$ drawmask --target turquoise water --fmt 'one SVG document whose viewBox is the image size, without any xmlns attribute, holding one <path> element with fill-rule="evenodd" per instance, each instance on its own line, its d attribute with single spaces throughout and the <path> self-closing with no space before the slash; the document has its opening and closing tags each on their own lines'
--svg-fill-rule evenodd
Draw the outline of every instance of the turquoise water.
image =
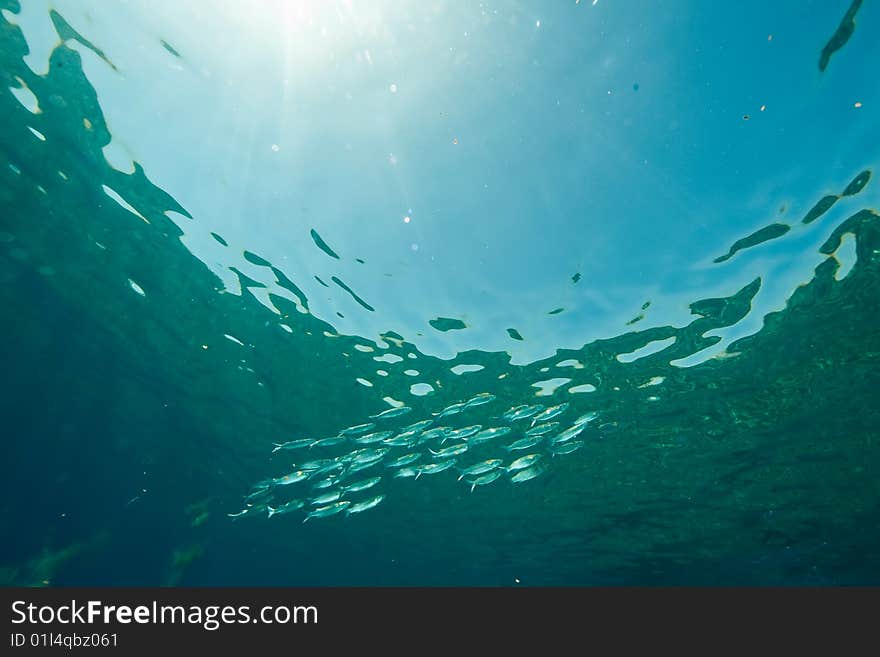
<svg viewBox="0 0 880 657">
<path fill-rule="evenodd" d="M 3 303 L 4 443 L 0 581 L 9 584 L 327 585 L 878 584 L 878 273 L 877 118 L 880 9 L 873 2 L 772 3 L 551 3 L 263 2 L 243 11 L 239 3 L 4 2 L 0 70 L 0 277 Z M 503 414 L 527 404 L 559 412 L 520 450 L 540 408 L 520 420 Z M 458 428 L 511 428 L 481 442 Z M 337 438 L 317 445 L 272 451 L 277 443 Z M 485 471 L 460 476 L 460 470 L 486 461 Z M 423 420 L 431 426 L 400 435 L 404 427 Z M 370 418 L 398 407 L 400 417 Z M 360 492 L 350 485 L 380 478 Z"/>
</svg>

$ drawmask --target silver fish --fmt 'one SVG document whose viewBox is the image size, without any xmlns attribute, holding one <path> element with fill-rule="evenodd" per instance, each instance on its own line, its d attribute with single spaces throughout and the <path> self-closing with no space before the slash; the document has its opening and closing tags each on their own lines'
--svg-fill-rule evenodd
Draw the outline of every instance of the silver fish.
<svg viewBox="0 0 880 657">
<path fill-rule="evenodd" d="M 364 451 L 360 453 L 352 459 L 352 463 L 357 464 L 368 463 L 372 463 L 386 455 L 390 449 L 386 447 L 381 448 L 376 448 Z"/>
<path fill-rule="evenodd" d="M 559 445 L 560 446 L 553 445 L 550 449 L 552 456 L 570 454 L 583 446 L 584 442 L 580 440 L 576 441 L 573 441 Z"/>
<path fill-rule="evenodd" d="M 364 447 L 362 448 L 355 449 L 337 458 L 340 462 L 345 463 L 350 463 L 358 456 L 365 453 L 372 453 L 374 448 Z"/>
<path fill-rule="evenodd" d="M 496 396 L 489 393 L 480 393 L 472 398 L 465 403 L 468 408 L 481 405 L 492 402 L 496 399 Z"/>
<path fill-rule="evenodd" d="M 482 429 L 482 425 L 474 425 L 457 429 L 447 432 L 444 436 L 441 444 L 446 441 L 449 440 L 465 439 L 478 433 Z"/>
<path fill-rule="evenodd" d="M 352 514 L 359 513 L 373 508 L 383 501 L 386 497 L 384 493 L 350 506 L 346 512 L 346 517 Z"/>
<path fill-rule="evenodd" d="M 416 479 L 423 474 L 435 474 L 446 470 L 454 466 L 455 462 L 455 458 L 433 463 L 418 467 L 417 470 Z"/>
<path fill-rule="evenodd" d="M 268 516 L 270 518 L 275 515 L 290 513 L 303 507 L 305 504 L 304 500 L 295 499 L 289 501 L 286 503 L 277 507 L 268 506 L 267 504 Z"/>
<path fill-rule="evenodd" d="M 564 413 L 569 408 L 570 404 L 569 402 L 563 402 L 563 403 L 550 407 L 534 416 L 532 423 L 533 426 L 538 423 L 545 422 Z"/>
<path fill-rule="evenodd" d="M 272 454 L 280 450 L 290 450 L 297 449 L 309 446 L 314 442 L 310 439 L 297 439 L 299 440 L 294 440 L 283 443 L 273 443 L 274 449 L 273 447 Z"/>
<path fill-rule="evenodd" d="M 338 477 L 329 477 L 315 483 L 312 487 L 313 490 L 318 490 L 322 489 L 329 488 L 338 483 L 339 479 Z"/>
<path fill-rule="evenodd" d="M 545 407 L 539 403 L 535 405 L 522 405 L 511 408 L 500 417 L 503 419 L 510 422 L 529 418 L 543 410 Z"/>
<path fill-rule="evenodd" d="M 543 465 L 539 463 L 528 468 L 520 470 L 510 478 L 513 483 L 521 483 L 535 478 L 541 475 L 547 469 Z"/>
<path fill-rule="evenodd" d="M 410 425 L 401 429 L 401 433 L 410 431 L 417 432 L 423 431 L 433 425 L 434 421 L 433 419 L 425 419 Z"/>
<path fill-rule="evenodd" d="M 419 438 L 419 444 L 427 442 L 436 438 L 445 437 L 448 432 L 453 430 L 447 427 L 435 427 L 435 428 L 427 430 L 422 433 Z"/>
<path fill-rule="evenodd" d="M 501 476 L 502 472 L 500 469 L 496 469 L 473 479 L 466 480 L 471 484 L 471 491 L 472 493 L 477 485 L 487 485 L 497 480 Z"/>
<path fill-rule="evenodd" d="M 270 490 L 269 486 L 265 486 L 258 489 L 250 493 L 244 498 L 246 502 L 251 501 L 267 494 Z"/>
<path fill-rule="evenodd" d="M 316 440 L 310 444 L 310 448 L 321 447 L 329 447 L 338 445 L 346 441 L 347 437 L 342 435 Z"/>
<path fill-rule="evenodd" d="M 467 451 L 468 447 L 467 443 L 460 443 L 437 451 L 429 449 L 429 452 L 436 458 L 444 458 L 459 455 Z"/>
<path fill-rule="evenodd" d="M 278 486 L 289 485 L 307 479 L 311 474 L 307 471 L 301 469 L 280 477 L 273 480 L 273 483 Z"/>
<path fill-rule="evenodd" d="M 413 452 L 415 453 L 411 453 L 405 454 L 385 464 L 389 468 L 394 468 L 408 465 L 416 461 L 421 458 L 421 454 Z"/>
<path fill-rule="evenodd" d="M 303 521 L 304 524 L 308 519 L 326 517 L 341 512 L 350 506 L 351 502 L 347 500 L 343 500 L 326 506 L 319 507 L 309 513 Z"/>
<path fill-rule="evenodd" d="M 383 440 L 383 444 L 391 446 L 404 446 L 408 447 L 414 445 L 417 441 L 417 436 L 415 432 L 410 432 L 409 435 L 400 434 L 391 438 Z"/>
<path fill-rule="evenodd" d="M 358 492 L 369 489 L 379 483 L 383 477 L 379 476 L 376 476 L 374 477 L 349 484 L 342 487 L 344 492 Z"/>
<path fill-rule="evenodd" d="M 338 472 L 345 467 L 343 463 L 339 462 L 332 462 L 309 472 L 310 477 L 316 478 L 328 474 Z"/>
<path fill-rule="evenodd" d="M 300 470 L 316 470 L 334 462 L 332 459 L 317 459 L 301 464 L 299 467 Z"/>
<path fill-rule="evenodd" d="M 370 468 L 375 466 L 381 462 L 381 457 L 374 457 L 373 459 L 353 463 L 348 467 L 347 474 L 350 475 Z"/>
<path fill-rule="evenodd" d="M 542 436 L 558 428 L 560 422 L 550 422 L 537 425 L 524 432 L 524 435 L 528 437 L 538 436 Z"/>
<path fill-rule="evenodd" d="M 445 417 L 457 414 L 463 411 L 467 406 L 467 402 L 460 402 L 451 405 L 447 407 L 441 411 L 437 414 L 435 419 L 439 419 Z"/>
<path fill-rule="evenodd" d="M 515 441 L 509 445 L 503 447 L 508 451 L 513 451 L 531 448 L 541 442 L 543 437 L 541 436 L 534 436 L 532 437 L 525 437 Z"/>
<path fill-rule="evenodd" d="M 329 492 L 314 498 L 309 503 L 314 506 L 323 505 L 339 500 L 342 495 L 341 491 L 340 490 Z"/>
<path fill-rule="evenodd" d="M 410 413 L 412 408 L 405 406 L 400 406 L 402 407 L 391 408 L 374 415 L 368 416 L 372 419 L 384 419 L 395 418 Z"/>
<path fill-rule="evenodd" d="M 358 444 L 371 444 L 380 442 L 394 435 L 394 431 L 389 430 L 385 431 L 375 432 L 356 438 L 352 440 Z"/>
<path fill-rule="evenodd" d="M 599 413 L 595 411 L 591 411 L 584 414 L 577 418 L 574 422 L 575 425 L 585 425 L 593 421 L 599 417 Z"/>
<path fill-rule="evenodd" d="M 374 423 L 366 423 L 344 429 L 339 432 L 339 435 L 348 436 L 353 436 L 362 434 L 372 429 L 377 425 Z"/>
<path fill-rule="evenodd" d="M 468 467 L 459 470 L 461 474 L 459 480 L 467 476 L 482 474 L 498 468 L 504 462 L 500 459 L 494 458 L 496 459 L 488 459 L 480 462 Z"/>
<path fill-rule="evenodd" d="M 507 435 L 512 431 L 511 427 L 493 427 L 481 431 L 467 439 L 469 445 L 474 446 L 490 440 L 497 437 Z"/>
<path fill-rule="evenodd" d="M 551 445 L 558 445 L 568 441 L 577 436 L 586 428 L 586 424 L 577 425 L 577 424 L 565 430 L 551 439 Z"/>
<path fill-rule="evenodd" d="M 542 458 L 542 455 L 538 453 L 534 453 L 519 458 L 515 460 L 506 468 L 508 472 L 512 472 L 530 467 Z"/>
<path fill-rule="evenodd" d="M 511 421 L 517 413 L 523 410 L 528 408 L 528 405 L 519 405 L 510 408 L 504 413 L 499 417 L 507 421 Z"/>
</svg>

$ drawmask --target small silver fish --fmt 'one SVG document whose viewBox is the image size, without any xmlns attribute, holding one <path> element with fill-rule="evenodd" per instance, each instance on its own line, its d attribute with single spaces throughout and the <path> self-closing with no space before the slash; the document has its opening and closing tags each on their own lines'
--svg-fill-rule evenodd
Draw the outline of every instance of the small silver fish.
<svg viewBox="0 0 880 657">
<path fill-rule="evenodd" d="M 400 446 L 404 446 L 408 447 L 414 445 L 417 441 L 417 436 L 415 432 L 412 432 L 407 435 L 402 434 L 383 440 L 383 444 L 396 447 Z"/>
<path fill-rule="evenodd" d="M 366 423 L 344 429 L 339 432 L 339 435 L 349 436 L 353 436 L 362 434 L 376 427 L 376 423 Z"/>
<path fill-rule="evenodd" d="M 394 468 L 408 465 L 416 461 L 421 458 L 421 454 L 413 452 L 415 453 L 411 453 L 405 454 L 385 464 L 389 468 Z"/>
<path fill-rule="evenodd" d="M 521 483 L 535 478 L 541 475 L 547 469 L 543 465 L 539 463 L 528 468 L 520 470 L 510 478 L 513 483 Z"/>
<path fill-rule="evenodd" d="M 595 411 L 591 411 L 584 414 L 577 418 L 574 422 L 575 425 L 585 425 L 593 421 L 599 417 L 599 413 Z"/>
<path fill-rule="evenodd" d="M 423 474 L 435 474 L 446 470 L 454 466 L 455 462 L 454 458 L 447 460 L 433 463 L 418 467 L 417 470 L 416 479 Z"/>
<path fill-rule="evenodd" d="M 445 417 L 457 414 L 463 411 L 467 406 L 467 402 L 458 402 L 460 403 L 455 403 L 447 407 L 441 411 L 437 414 L 435 419 L 439 419 Z"/>
<path fill-rule="evenodd" d="M 346 474 L 350 475 L 373 467 L 381 462 L 381 457 L 374 457 L 371 459 L 352 463 L 348 468 Z"/>
<path fill-rule="evenodd" d="M 577 424 L 565 430 L 551 439 L 551 445 L 559 445 L 579 435 L 586 428 L 585 424 Z"/>
<path fill-rule="evenodd" d="M 474 425 L 465 427 L 449 431 L 445 434 L 441 443 L 450 440 L 465 439 L 478 433 L 482 429 L 482 425 Z"/>
<path fill-rule="evenodd" d="M 537 425 L 524 432 L 524 435 L 528 437 L 538 436 L 542 436 L 558 428 L 560 422 L 550 422 Z"/>
<path fill-rule="evenodd" d="M 475 475 L 479 475 L 490 471 L 499 468 L 503 462 L 501 459 L 494 458 L 485 460 L 468 467 L 459 470 L 461 474 L 459 480 L 467 476 Z"/>
<path fill-rule="evenodd" d="M 496 469 L 473 479 L 466 480 L 471 484 L 471 492 L 473 492 L 477 485 L 487 485 L 497 480 L 501 476 L 502 472 L 500 469 Z"/>
<path fill-rule="evenodd" d="M 532 405 L 533 406 L 523 405 L 513 407 L 506 412 L 500 418 L 510 422 L 511 422 L 531 417 L 546 408 L 542 404 Z"/>
<path fill-rule="evenodd" d="M 342 435 L 316 440 L 310 444 L 309 448 L 322 447 L 329 447 L 338 445 L 346 441 L 347 437 Z"/>
<path fill-rule="evenodd" d="M 499 417 L 507 421 L 511 421 L 517 413 L 529 407 L 526 405 L 519 405 L 510 408 Z"/>
<path fill-rule="evenodd" d="M 468 450 L 468 443 L 460 443 L 437 451 L 429 449 L 429 452 L 436 458 L 443 458 L 460 455 Z"/>
<path fill-rule="evenodd" d="M 358 444 L 371 444 L 380 442 L 394 435 L 395 431 L 387 430 L 385 431 L 375 432 L 353 439 L 354 442 Z"/>
<path fill-rule="evenodd" d="M 503 447 L 508 451 L 513 451 L 531 448 L 541 442 L 543 437 L 541 436 L 534 436 L 532 437 L 525 437 L 515 441 L 509 445 Z"/>
<path fill-rule="evenodd" d="M 312 487 L 313 490 L 317 490 L 329 488 L 338 483 L 339 479 L 338 477 L 329 477 L 315 483 Z"/>
<path fill-rule="evenodd" d="M 309 513 L 303 521 L 304 524 L 309 518 L 318 518 L 330 516 L 338 513 L 350 506 L 351 502 L 346 500 L 325 506 L 319 507 Z"/>
<path fill-rule="evenodd" d="M 467 439 L 469 445 L 474 446 L 488 441 L 497 437 L 507 435 L 512 431 L 511 427 L 493 427 L 481 431 Z"/>
<path fill-rule="evenodd" d="M 309 503 L 314 506 L 323 505 L 333 502 L 337 501 L 342 496 L 342 492 L 337 490 L 338 491 L 329 492 L 312 499 Z"/>
<path fill-rule="evenodd" d="M 554 445 L 550 449 L 552 456 L 570 454 L 583 446 L 584 442 L 580 440 L 564 443 L 558 446 Z"/>
<path fill-rule="evenodd" d="M 270 490 L 269 486 L 265 486 L 258 489 L 250 493 L 244 498 L 246 502 L 251 501 L 267 494 Z"/>
<path fill-rule="evenodd" d="M 342 487 L 344 492 L 358 492 L 369 489 L 379 483 L 383 477 L 379 476 L 376 476 L 374 477 L 349 484 Z"/>
<path fill-rule="evenodd" d="M 325 466 L 332 463 L 334 461 L 331 459 L 316 459 L 299 465 L 299 470 L 316 470 Z"/>
<path fill-rule="evenodd" d="M 290 450 L 297 449 L 309 446 L 314 442 L 310 439 L 300 439 L 296 440 L 288 441 L 284 443 L 273 443 L 274 449 L 273 447 L 272 453 L 278 452 L 280 450 Z"/>
<path fill-rule="evenodd" d="M 275 515 L 285 514 L 302 508 L 305 504 L 304 500 L 295 499 L 289 501 L 286 503 L 277 507 L 274 507 L 267 505 L 268 515 L 269 519 Z"/>
<path fill-rule="evenodd" d="M 343 469 L 345 467 L 343 463 L 339 462 L 332 462 L 309 472 L 310 477 L 316 478 L 327 474 L 336 473 Z"/>
<path fill-rule="evenodd" d="M 480 393 L 472 398 L 465 403 L 468 408 L 481 405 L 492 402 L 496 399 L 496 396 L 489 393 Z"/>
<path fill-rule="evenodd" d="M 390 449 L 386 447 L 374 448 L 360 453 L 352 459 L 352 463 L 358 464 L 359 463 L 370 463 L 374 462 L 378 459 L 381 459 Z"/>
<path fill-rule="evenodd" d="M 307 479 L 311 474 L 305 470 L 298 470 L 273 480 L 273 483 L 278 486 L 289 485 Z"/>
<path fill-rule="evenodd" d="M 569 402 L 563 402 L 563 403 L 550 407 L 534 416 L 532 422 L 533 426 L 538 423 L 545 422 L 564 413 L 569 408 L 570 404 Z"/>
<path fill-rule="evenodd" d="M 405 406 L 400 406 L 402 407 L 391 408 L 374 415 L 368 416 L 372 419 L 384 419 L 395 418 L 410 413 L 412 408 Z"/>
<path fill-rule="evenodd" d="M 420 436 L 419 439 L 419 444 L 438 438 L 444 437 L 451 429 L 447 427 L 438 427 L 424 431 Z"/>
<path fill-rule="evenodd" d="M 423 431 L 433 425 L 434 421 L 433 419 L 425 419 L 410 425 L 401 429 L 401 433 L 412 431 L 417 432 Z"/>
<path fill-rule="evenodd" d="M 512 472 L 530 467 L 542 458 L 542 455 L 538 453 L 534 453 L 519 458 L 513 461 L 507 468 L 507 472 Z"/>
<path fill-rule="evenodd" d="M 350 506 L 346 512 L 346 517 L 352 514 L 359 513 L 373 508 L 383 501 L 386 497 L 384 493 Z"/>
</svg>

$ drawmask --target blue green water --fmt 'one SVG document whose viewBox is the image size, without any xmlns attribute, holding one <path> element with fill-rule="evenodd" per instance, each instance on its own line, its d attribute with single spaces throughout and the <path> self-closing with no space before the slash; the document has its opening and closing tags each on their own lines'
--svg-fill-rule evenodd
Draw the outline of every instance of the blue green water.
<svg viewBox="0 0 880 657">
<path fill-rule="evenodd" d="M 3 584 L 332 585 L 877 584 L 880 580 L 880 436 L 878 432 L 880 241 L 877 189 L 880 7 L 877 2 L 595 2 L 499 3 L 315 1 L 243 3 L 0 0 L 0 282 L 3 433 L 0 580 Z M 399 437 L 400 428 L 426 418 L 436 427 L 511 427 L 510 434 L 476 445 L 463 438 Z M 519 405 L 560 406 L 559 424 L 523 450 L 508 450 L 532 424 L 500 417 Z M 407 444 L 362 444 L 349 435 L 332 446 L 273 451 L 273 443 L 330 437 L 367 421 Z M 302 523 L 318 494 L 337 491 L 347 509 Z M 475 489 L 457 470 L 488 459 L 502 460 Z M 518 482 L 512 460 L 537 453 L 535 477 Z M 434 474 L 423 466 L 447 460 L 430 452 L 459 445 L 452 468 Z M 413 477 L 394 477 L 393 459 L 418 453 Z M 554 441 L 586 412 L 596 416 L 573 441 Z M 437 413 L 483 393 L 494 400 L 442 418 Z M 270 517 L 266 510 L 299 498 L 305 507 Z M 399 406 L 412 409 L 398 418 L 371 420 L 370 416 Z M 344 487 L 378 475 L 381 481 L 360 493 Z M 303 481 L 284 486 L 280 476 L 303 471 Z M 358 514 L 354 505 L 377 496 L 382 501 Z"/>
</svg>

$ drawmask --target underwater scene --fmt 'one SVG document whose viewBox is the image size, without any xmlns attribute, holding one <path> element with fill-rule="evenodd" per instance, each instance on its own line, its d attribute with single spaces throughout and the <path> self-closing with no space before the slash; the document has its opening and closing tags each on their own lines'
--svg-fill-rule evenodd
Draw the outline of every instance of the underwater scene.
<svg viewBox="0 0 880 657">
<path fill-rule="evenodd" d="M 874 178 L 880 159 L 880 2 L 857 0 L 708 2 L 368 0 L 0 0 L 0 247 L 2 462 L 0 581 L 4 586 L 361 586 L 880 585 L 880 187 Z"/>
</svg>

